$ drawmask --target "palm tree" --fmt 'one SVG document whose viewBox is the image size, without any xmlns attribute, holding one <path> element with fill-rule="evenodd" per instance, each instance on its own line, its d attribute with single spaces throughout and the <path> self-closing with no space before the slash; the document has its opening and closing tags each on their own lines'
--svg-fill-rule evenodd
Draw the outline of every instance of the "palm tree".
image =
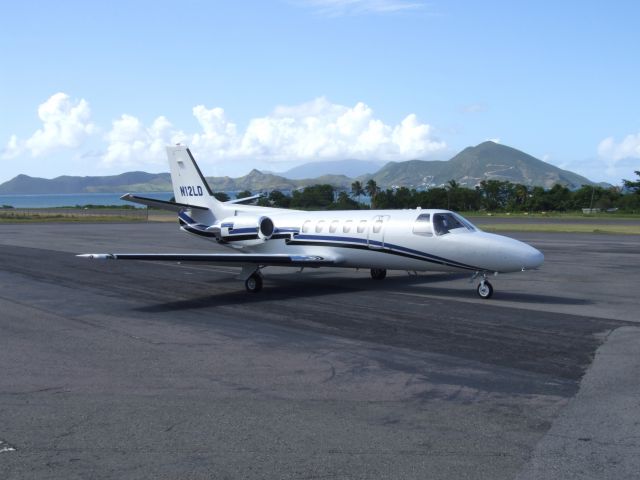
<svg viewBox="0 0 640 480">
<path fill-rule="evenodd" d="M 379 193 L 379 189 L 375 180 L 371 179 L 366 183 L 365 190 L 368 195 L 369 195 L 371 199 L 372 207 L 375 206 L 375 198 L 378 193 Z"/>
<path fill-rule="evenodd" d="M 457 195 L 457 191 L 459 190 L 460 186 L 458 182 L 453 179 L 450 179 L 445 187 L 447 191 L 447 209 L 451 209 L 451 197 L 454 196 L 454 200 L 456 199 Z M 457 205 L 455 208 L 457 209 Z"/>
<path fill-rule="evenodd" d="M 624 187 L 636 193 L 636 194 L 640 194 L 640 171 L 635 171 L 635 174 L 639 177 L 638 180 L 634 181 L 628 180 L 623 180 Z"/>
<path fill-rule="evenodd" d="M 529 192 L 528 188 L 526 185 L 520 184 L 516 184 L 515 187 L 515 191 L 516 201 L 520 206 L 521 210 L 522 208 L 523 210 L 526 203 Z"/>
<path fill-rule="evenodd" d="M 351 185 L 351 195 L 358 198 L 358 199 L 359 204 L 361 200 L 361 196 L 365 193 L 363 186 L 361 182 L 356 180 Z"/>
<path fill-rule="evenodd" d="M 450 190 L 455 190 L 461 187 L 460 186 L 460 185 L 456 180 L 452 179 L 448 181 L 448 186 L 445 188 L 448 188 Z"/>
</svg>

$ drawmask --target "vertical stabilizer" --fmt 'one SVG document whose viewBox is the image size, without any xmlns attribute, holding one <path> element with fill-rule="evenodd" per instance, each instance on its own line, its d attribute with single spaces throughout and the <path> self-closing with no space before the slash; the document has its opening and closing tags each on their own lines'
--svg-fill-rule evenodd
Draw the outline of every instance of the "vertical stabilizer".
<svg viewBox="0 0 640 480">
<path fill-rule="evenodd" d="M 196 163 L 188 147 L 179 145 L 177 146 L 167 146 L 167 152 L 170 168 L 173 189 L 176 202 L 201 207 L 209 208 L 212 212 L 215 218 L 219 219 L 225 216 L 225 208 L 223 204 L 215 198 L 209 186 Z"/>
</svg>

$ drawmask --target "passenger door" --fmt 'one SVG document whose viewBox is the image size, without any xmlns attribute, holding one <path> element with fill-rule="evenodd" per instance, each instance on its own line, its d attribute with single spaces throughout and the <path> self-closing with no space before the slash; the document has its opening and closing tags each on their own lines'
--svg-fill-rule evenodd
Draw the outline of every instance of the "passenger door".
<svg viewBox="0 0 640 480">
<path fill-rule="evenodd" d="M 377 215 L 372 218 L 372 223 L 368 231 L 368 247 L 372 249 L 380 249 L 384 248 L 384 236 L 386 224 L 388 223 L 390 216 L 388 215 Z"/>
</svg>

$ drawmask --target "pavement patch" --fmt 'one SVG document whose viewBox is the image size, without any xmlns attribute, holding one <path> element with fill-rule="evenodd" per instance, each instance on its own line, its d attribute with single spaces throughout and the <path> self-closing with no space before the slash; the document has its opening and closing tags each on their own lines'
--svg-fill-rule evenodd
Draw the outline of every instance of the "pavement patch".
<svg viewBox="0 0 640 480">
<path fill-rule="evenodd" d="M 0 439 L 0 454 L 2 453 L 13 452 L 17 449 L 5 441 Z"/>
<path fill-rule="evenodd" d="M 587 372 L 576 395 L 553 423 L 550 429 L 537 445 L 530 461 L 518 476 L 517 480 L 548 478 L 577 479 L 612 479 L 637 478 L 640 471 L 640 403 L 640 384 L 636 381 L 640 365 L 640 327 L 621 327 L 612 332 L 605 343 L 599 348 L 592 366 Z"/>
</svg>

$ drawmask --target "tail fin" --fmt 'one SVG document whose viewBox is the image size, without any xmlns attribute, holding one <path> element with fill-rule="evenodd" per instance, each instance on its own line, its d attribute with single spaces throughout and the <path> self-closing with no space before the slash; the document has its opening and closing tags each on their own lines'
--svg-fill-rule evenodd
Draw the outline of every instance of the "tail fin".
<svg viewBox="0 0 640 480">
<path fill-rule="evenodd" d="M 218 201 L 214 196 L 209 186 L 196 163 L 188 147 L 179 145 L 177 146 L 167 146 L 167 152 L 170 168 L 172 184 L 175 198 L 175 202 L 198 207 L 204 207 L 210 209 L 216 219 L 220 219 L 225 216 L 226 210 L 222 202 Z"/>
</svg>

